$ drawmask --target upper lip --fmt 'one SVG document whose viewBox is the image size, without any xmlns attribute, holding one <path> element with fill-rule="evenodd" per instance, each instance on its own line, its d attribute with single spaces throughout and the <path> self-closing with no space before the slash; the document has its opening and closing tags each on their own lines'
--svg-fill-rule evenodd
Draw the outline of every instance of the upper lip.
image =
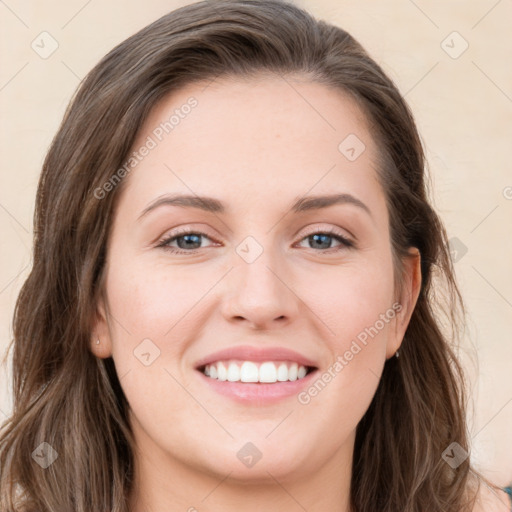
<svg viewBox="0 0 512 512">
<path fill-rule="evenodd" d="M 295 351 L 284 347 L 264 347 L 242 346 L 234 346 L 212 353 L 197 361 L 195 365 L 196 370 L 208 364 L 218 361 L 224 361 L 232 359 L 260 362 L 269 361 L 288 361 L 297 362 L 304 366 L 315 367 L 317 366 L 314 361 Z"/>
</svg>

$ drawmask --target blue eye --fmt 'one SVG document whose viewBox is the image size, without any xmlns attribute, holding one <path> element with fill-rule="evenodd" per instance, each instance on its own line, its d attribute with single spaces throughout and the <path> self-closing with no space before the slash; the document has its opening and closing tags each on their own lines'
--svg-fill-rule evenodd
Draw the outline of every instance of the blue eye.
<svg viewBox="0 0 512 512">
<path fill-rule="evenodd" d="M 206 234 L 198 232 L 190 232 L 184 232 L 173 236 L 162 241 L 159 246 L 171 252 L 178 253 L 194 253 L 198 249 L 197 245 L 201 246 L 201 238 L 209 238 Z M 178 249 L 170 244 L 176 241 L 177 243 Z M 180 249 L 187 249 L 185 250 L 179 250 Z"/>
<path fill-rule="evenodd" d="M 336 240 L 343 248 L 353 247 L 354 244 L 346 238 L 340 235 L 333 232 L 316 232 L 305 237 L 301 240 L 306 240 L 314 244 L 318 246 L 314 248 L 321 249 L 331 249 L 331 244 L 332 240 Z"/>
<path fill-rule="evenodd" d="M 176 254 L 193 254 L 203 247 L 201 247 L 201 242 L 203 238 L 211 240 L 209 236 L 201 232 L 185 231 L 173 235 L 161 241 L 158 247 Z M 355 247 L 354 243 L 343 236 L 332 231 L 320 231 L 309 234 L 299 242 L 306 240 L 310 243 L 316 245 L 311 248 L 317 249 L 321 252 L 334 252 L 349 248 Z M 337 241 L 339 245 L 336 247 L 330 247 L 333 240 Z M 177 247 L 173 245 L 176 241 Z"/>
</svg>

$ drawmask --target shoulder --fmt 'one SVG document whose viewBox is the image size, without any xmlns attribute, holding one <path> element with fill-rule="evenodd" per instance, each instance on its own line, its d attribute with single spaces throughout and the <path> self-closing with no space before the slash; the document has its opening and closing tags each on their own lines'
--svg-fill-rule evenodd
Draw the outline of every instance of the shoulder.
<svg viewBox="0 0 512 512">
<path fill-rule="evenodd" d="M 504 490 L 497 488 L 490 488 L 487 484 L 481 483 L 477 499 L 472 512 L 510 512 L 512 508 L 510 497 Z"/>
</svg>

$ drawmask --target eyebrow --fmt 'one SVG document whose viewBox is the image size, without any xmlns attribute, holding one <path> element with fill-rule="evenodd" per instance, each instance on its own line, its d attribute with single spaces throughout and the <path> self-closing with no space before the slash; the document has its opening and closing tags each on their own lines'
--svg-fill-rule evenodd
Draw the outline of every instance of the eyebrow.
<svg viewBox="0 0 512 512">
<path fill-rule="evenodd" d="M 139 220 L 151 211 L 163 205 L 170 206 L 175 206 L 187 208 L 196 208 L 207 212 L 216 213 L 225 213 L 226 209 L 223 203 L 219 200 L 211 197 L 191 195 L 165 195 L 158 198 L 149 204 L 143 211 L 139 217 Z M 350 204 L 359 207 L 372 217 L 370 209 L 360 200 L 350 194 L 345 193 L 337 194 L 310 196 L 300 198 L 296 198 L 290 209 L 295 213 L 299 213 L 307 211 L 326 208 L 338 204 Z"/>
</svg>

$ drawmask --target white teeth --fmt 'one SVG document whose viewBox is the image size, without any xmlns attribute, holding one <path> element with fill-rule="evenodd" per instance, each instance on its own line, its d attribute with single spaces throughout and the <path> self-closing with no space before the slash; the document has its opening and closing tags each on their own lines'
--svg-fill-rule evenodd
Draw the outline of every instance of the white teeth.
<svg viewBox="0 0 512 512">
<path fill-rule="evenodd" d="M 281 363 L 278 368 L 277 371 L 277 380 L 281 382 L 289 380 L 288 379 L 288 369 L 285 363 Z"/>
<path fill-rule="evenodd" d="M 228 368 L 227 375 L 227 380 L 231 382 L 235 382 L 240 380 L 240 367 L 235 363 L 230 363 Z"/>
<path fill-rule="evenodd" d="M 261 364 L 259 371 L 259 378 L 260 382 L 272 383 L 277 381 L 277 372 L 275 364 L 271 362 L 265 362 Z"/>
<path fill-rule="evenodd" d="M 256 383 L 256 382 L 265 383 L 270 383 L 292 381 L 304 378 L 307 373 L 307 368 L 295 362 L 267 362 L 257 363 L 250 361 L 221 361 L 204 366 L 203 373 L 208 377 L 222 381 Z"/>
<path fill-rule="evenodd" d="M 297 380 L 298 374 L 298 367 L 297 363 L 293 363 L 290 367 L 288 371 L 288 378 L 290 381 L 294 381 Z"/>
<path fill-rule="evenodd" d="M 242 364 L 240 372 L 240 380 L 243 382 L 258 382 L 259 378 L 259 372 L 258 368 L 256 364 L 252 362 L 247 361 Z"/>
<path fill-rule="evenodd" d="M 222 381 L 226 381 L 227 379 L 227 370 L 223 363 L 219 363 L 218 362 L 217 367 L 218 380 Z M 215 366 L 214 365 L 210 365 L 210 372 L 211 370 L 211 366 Z"/>
</svg>

